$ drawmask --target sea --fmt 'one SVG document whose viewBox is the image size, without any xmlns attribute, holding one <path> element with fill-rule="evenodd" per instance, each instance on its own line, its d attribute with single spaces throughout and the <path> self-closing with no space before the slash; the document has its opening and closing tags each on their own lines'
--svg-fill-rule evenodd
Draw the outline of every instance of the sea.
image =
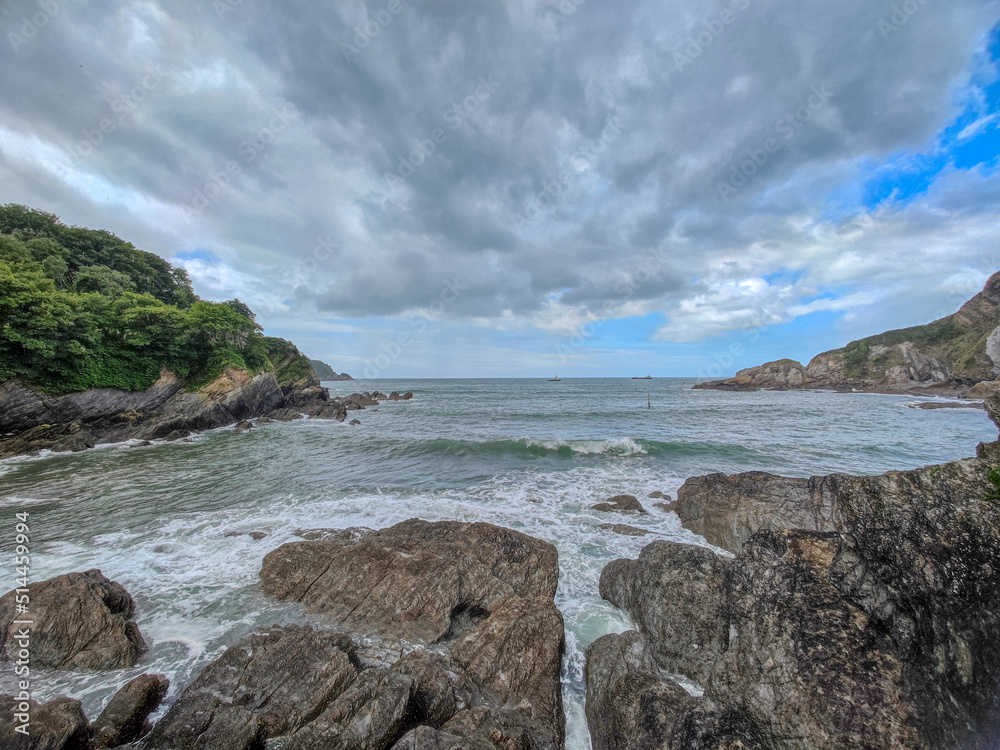
<svg viewBox="0 0 1000 750">
<path fill-rule="evenodd" d="M 412 391 L 414 398 L 350 413 L 361 425 L 318 420 L 268 424 L 244 435 L 225 427 L 175 443 L 110 445 L 77 454 L 54 454 L 0 461 L 0 566 L 0 592 L 14 588 L 15 513 L 29 513 L 32 581 L 95 567 L 127 588 L 137 603 L 137 622 L 151 648 L 134 669 L 97 673 L 36 672 L 31 687 L 37 701 L 65 695 L 80 699 L 92 720 L 117 688 L 144 671 L 165 674 L 171 681 L 170 702 L 224 649 L 252 630 L 302 618 L 297 606 L 272 601 L 260 591 L 258 575 L 264 555 L 304 529 L 389 526 L 406 519 L 484 521 L 509 527 L 551 542 L 558 549 L 561 573 L 556 603 L 565 617 L 567 646 L 562 675 L 569 750 L 590 748 L 585 718 L 584 650 L 598 636 L 631 628 L 629 616 L 598 597 L 599 572 L 612 559 L 635 556 L 657 538 L 708 546 L 647 495 L 657 491 L 672 495 L 692 475 L 763 470 L 793 477 L 829 473 L 874 474 L 973 456 L 978 442 L 995 440 L 998 431 L 981 409 L 914 409 L 918 396 L 793 391 L 742 393 L 692 390 L 694 379 L 612 379 L 382 380 L 326 383 L 334 396 L 364 391 Z M 593 510 L 592 505 L 622 492 L 640 497 L 650 515 L 622 517 Z M 647 530 L 645 537 L 623 536 L 598 528 L 612 520 Z M 15 683 L 11 664 L 0 662 L 0 692 L 11 692 Z"/>
</svg>

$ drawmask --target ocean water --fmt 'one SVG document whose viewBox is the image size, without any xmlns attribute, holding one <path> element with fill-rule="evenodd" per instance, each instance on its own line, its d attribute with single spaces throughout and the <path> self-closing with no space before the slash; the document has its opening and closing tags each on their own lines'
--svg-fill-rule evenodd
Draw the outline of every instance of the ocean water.
<svg viewBox="0 0 1000 750">
<path fill-rule="evenodd" d="M 368 390 L 413 390 L 415 399 L 352 413 L 361 426 L 314 420 L 268 425 L 246 435 L 222 428 L 184 442 L 143 447 L 109 446 L 78 454 L 15 459 L 0 463 L 0 557 L 10 568 L 0 572 L 0 592 L 13 588 L 14 512 L 30 512 L 33 581 L 94 567 L 123 584 L 137 601 L 137 621 L 152 648 L 135 669 L 95 674 L 38 672 L 32 685 L 37 700 L 67 694 L 80 699 L 93 719 L 117 687 L 141 672 L 156 671 L 171 678 L 170 701 L 215 657 L 251 629 L 301 618 L 295 606 L 272 602 L 259 591 L 258 574 L 264 554 L 295 537 L 296 529 L 358 526 L 385 527 L 408 518 L 480 520 L 511 527 L 552 542 L 559 550 L 561 575 L 557 601 L 568 627 L 563 681 L 570 750 L 590 748 L 584 716 L 583 649 L 598 636 L 630 628 L 629 617 L 597 597 L 599 572 L 610 559 L 631 556 L 655 538 L 705 544 L 645 497 L 655 489 L 672 495 L 688 476 L 760 469 L 797 477 L 838 471 L 867 475 L 972 456 L 977 443 L 996 438 L 997 431 L 981 409 L 918 410 L 907 407 L 923 399 L 910 396 L 789 392 L 733 393 L 690 390 L 696 380 L 579 379 L 552 383 L 541 380 L 386 380 L 328 384 L 335 395 Z M 592 511 L 591 505 L 619 493 L 635 494 L 647 505 L 651 515 L 626 519 Z M 600 531 L 599 524 L 620 520 L 651 532 L 642 539 Z M 0 663 L 0 692 L 13 688 L 11 665 Z M 258 542 L 246 535 L 256 530 L 268 535 Z"/>
</svg>

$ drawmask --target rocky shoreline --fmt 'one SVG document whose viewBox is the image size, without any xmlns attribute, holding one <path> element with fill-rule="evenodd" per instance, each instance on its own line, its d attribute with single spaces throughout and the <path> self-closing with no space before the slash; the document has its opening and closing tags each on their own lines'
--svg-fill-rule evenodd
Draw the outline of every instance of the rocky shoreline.
<svg viewBox="0 0 1000 750">
<path fill-rule="evenodd" d="M 196 390 L 187 390 L 184 380 L 166 371 L 151 388 L 138 392 L 98 389 L 60 396 L 48 397 L 13 380 L 0 385 L 0 458 L 51 450 L 57 452 L 86 450 L 100 443 L 120 443 L 128 441 L 178 440 L 199 432 L 256 419 L 260 421 L 288 421 L 304 418 L 332 419 L 343 422 L 351 411 L 377 405 L 382 401 L 410 400 L 412 394 L 370 392 L 356 393 L 340 398 L 332 397 L 316 377 L 282 383 L 273 371 L 252 375 L 244 370 L 227 369 L 220 377 Z"/>
<path fill-rule="evenodd" d="M 693 387 L 698 390 L 748 391 L 767 390 L 823 390 L 895 394 L 904 393 L 926 396 L 945 396 L 986 399 L 1000 391 L 1000 273 L 996 273 L 986 283 L 982 291 L 967 302 L 955 314 L 926 325 L 887 332 L 849 343 L 846 347 L 818 354 L 806 366 L 793 359 L 783 359 L 739 371 L 734 377 L 702 383 Z"/>
<path fill-rule="evenodd" d="M 1000 441 L 980 445 L 975 458 L 877 476 L 832 475 L 795 479 L 760 472 L 692 477 L 673 500 L 659 491 L 648 496 L 717 549 L 659 540 L 646 545 L 636 559 L 614 560 L 600 574 L 599 596 L 628 613 L 636 629 L 599 638 L 586 649 L 586 714 L 593 750 L 988 750 L 1000 737 Z M 27 706 L 33 731 L 29 738 L 12 731 L 25 707 L 17 696 L 0 696 L 0 747 L 22 750 L 93 750 L 134 744 L 147 749 L 261 750 L 271 746 L 292 750 L 558 750 L 567 744 L 560 679 L 566 639 L 562 615 L 554 604 L 560 565 L 553 544 L 493 524 L 411 520 L 383 529 L 308 529 L 262 558 L 259 589 L 271 600 L 296 603 L 310 622 L 263 627 L 237 641 L 170 698 L 165 678 L 149 672 L 126 683 L 92 722 L 69 697 Z M 46 668 L 90 671 L 132 668 L 142 663 L 148 642 L 135 623 L 135 603 L 126 589 L 93 570 L 32 584 L 32 660 Z M 11 659 L 19 648 L 15 591 L 0 598 L 1 659 Z M 635 495 L 619 495 L 590 507 L 610 518 L 648 515 Z M 991 418 L 1000 426 L 1000 395 L 986 403 Z M 385 394 L 349 398 L 351 411 Z M 609 522 L 608 531 L 625 534 L 644 530 Z M 148 720 L 166 699 L 166 711 L 153 726 Z"/>
</svg>

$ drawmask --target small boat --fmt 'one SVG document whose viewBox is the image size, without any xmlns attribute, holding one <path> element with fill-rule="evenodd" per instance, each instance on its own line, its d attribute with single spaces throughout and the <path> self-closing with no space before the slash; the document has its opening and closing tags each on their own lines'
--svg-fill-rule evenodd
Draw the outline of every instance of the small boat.
<svg viewBox="0 0 1000 750">
<path fill-rule="evenodd" d="M 648 375 L 644 377 L 639 377 L 635 376 L 631 378 L 634 380 L 653 380 L 652 376 Z"/>
<path fill-rule="evenodd" d="M 556 376 L 553 378 L 548 380 L 548 382 L 561 382 L 561 379 L 557 376 Z"/>
</svg>

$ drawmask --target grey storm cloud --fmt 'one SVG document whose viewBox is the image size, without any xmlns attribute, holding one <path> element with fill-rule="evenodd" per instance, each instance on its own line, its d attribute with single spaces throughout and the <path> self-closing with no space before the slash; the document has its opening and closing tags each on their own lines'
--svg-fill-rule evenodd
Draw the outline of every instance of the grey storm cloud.
<svg viewBox="0 0 1000 750">
<path fill-rule="evenodd" d="M 819 187 L 843 177 L 852 163 L 921 147 L 950 119 L 954 92 L 1000 12 L 997 1 L 820 2 L 647 0 L 601 3 L 596 0 L 349 0 L 341 3 L 180 0 L 3 0 L 0 92 L 0 165 L 3 199 L 25 202 L 114 230 L 167 257 L 192 240 L 276 299 L 342 316 L 398 315 L 424 307 L 456 280 L 466 291 L 447 311 L 454 318 L 485 319 L 538 314 L 554 301 L 577 310 L 610 310 L 617 303 L 666 312 L 705 292 L 704 275 L 741 274 L 749 258 L 766 258 L 775 268 L 792 262 L 804 238 L 788 217 L 817 212 Z M 636 283 L 621 283 L 653 248 L 662 248 L 661 262 Z M 740 176 L 741 165 L 756 158 L 753 174 Z"/>
</svg>

